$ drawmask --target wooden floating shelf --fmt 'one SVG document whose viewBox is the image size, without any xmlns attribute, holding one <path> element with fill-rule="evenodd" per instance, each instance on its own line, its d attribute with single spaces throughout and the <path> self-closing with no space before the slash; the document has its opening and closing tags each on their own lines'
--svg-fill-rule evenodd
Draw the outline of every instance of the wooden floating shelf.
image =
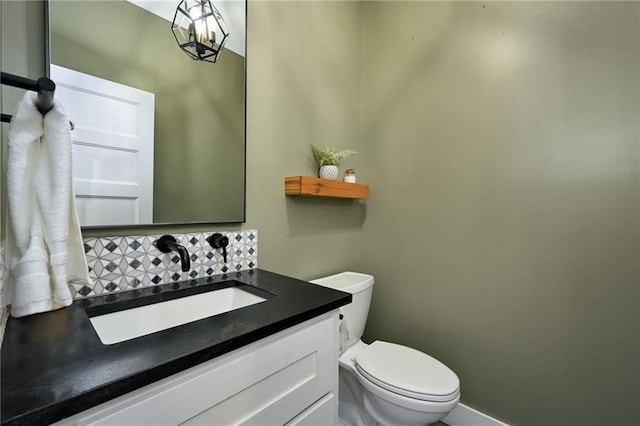
<svg viewBox="0 0 640 426">
<path fill-rule="evenodd" d="M 285 177 L 285 195 L 296 196 L 306 196 L 327 197 L 357 199 L 369 199 L 369 186 L 356 183 L 347 183 L 335 180 L 331 180 L 305 176 L 293 176 L 291 177 Z"/>
</svg>

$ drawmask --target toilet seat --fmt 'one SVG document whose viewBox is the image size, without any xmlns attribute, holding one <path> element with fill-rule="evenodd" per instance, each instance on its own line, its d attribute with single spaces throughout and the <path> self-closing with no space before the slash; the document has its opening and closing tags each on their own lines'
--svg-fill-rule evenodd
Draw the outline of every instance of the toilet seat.
<svg viewBox="0 0 640 426">
<path fill-rule="evenodd" d="M 354 359 L 355 368 L 364 378 L 385 389 L 396 394 L 424 401 L 441 402 L 447 402 L 459 397 L 459 379 L 449 368 L 434 358 L 420 351 L 400 345 L 381 341 L 376 341 L 359 352 Z"/>
</svg>

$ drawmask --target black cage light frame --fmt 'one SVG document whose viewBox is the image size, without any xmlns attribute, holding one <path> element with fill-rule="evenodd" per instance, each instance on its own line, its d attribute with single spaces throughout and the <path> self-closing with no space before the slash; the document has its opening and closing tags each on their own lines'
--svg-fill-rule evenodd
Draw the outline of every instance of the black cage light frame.
<svg viewBox="0 0 640 426">
<path fill-rule="evenodd" d="M 179 47 L 192 59 L 215 63 L 220 55 L 229 36 L 229 31 L 221 14 L 209 0 L 182 0 L 177 7 L 172 24 L 172 31 Z"/>
</svg>

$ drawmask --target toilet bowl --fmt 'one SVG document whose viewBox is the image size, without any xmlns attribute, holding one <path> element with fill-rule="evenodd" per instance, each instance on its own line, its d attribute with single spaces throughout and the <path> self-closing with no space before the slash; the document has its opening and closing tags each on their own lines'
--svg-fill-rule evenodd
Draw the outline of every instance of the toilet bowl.
<svg viewBox="0 0 640 426">
<path fill-rule="evenodd" d="M 374 281 L 372 275 L 348 272 L 310 281 L 316 284 L 352 293 L 353 303 L 341 308 L 342 319 L 340 328 L 341 346 L 339 381 L 339 416 L 341 425 L 370 424 L 397 425 L 426 425 L 442 419 L 457 406 L 460 396 L 459 380 L 455 373 L 433 357 L 409 347 L 382 341 L 366 344 L 360 340 L 368 313 Z"/>
</svg>

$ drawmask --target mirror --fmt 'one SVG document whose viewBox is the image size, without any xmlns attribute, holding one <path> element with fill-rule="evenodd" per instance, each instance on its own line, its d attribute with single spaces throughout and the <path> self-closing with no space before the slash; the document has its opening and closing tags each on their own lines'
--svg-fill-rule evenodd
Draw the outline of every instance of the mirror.
<svg viewBox="0 0 640 426">
<path fill-rule="evenodd" d="M 153 161 L 122 145 L 114 144 L 114 155 L 106 159 L 102 155 L 101 139 L 109 140 L 126 132 L 124 122 L 125 107 L 115 106 L 115 116 L 109 116 L 83 100 L 76 102 L 74 96 L 62 98 L 64 86 L 52 75 L 57 84 L 56 97 L 60 98 L 76 128 L 71 134 L 74 141 L 74 186 L 76 190 L 76 206 L 83 226 L 95 227 L 179 223 L 238 223 L 245 221 L 245 83 L 246 71 L 245 46 L 246 0 L 211 0 L 229 27 L 230 36 L 216 63 L 193 60 L 178 47 L 170 24 L 180 0 L 49 0 L 50 64 L 151 94 L 155 111 L 152 115 L 153 124 L 145 125 L 135 117 L 129 126 L 133 133 L 142 129 L 151 134 Z M 147 219 L 132 219 L 125 213 L 143 211 L 137 196 L 127 192 L 138 185 L 135 176 L 148 171 L 152 185 L 151 200 L 152 212 Z M 79 184 L 93 188 L 109 187 L 89 201 Z M 120 99 L 109 88 L 102 99 Z M 120 193 L 110 184 L 121 178 Z M 78 97 L 94 90 L 92 82 Z M 169 11 L 168 20 L 159 16 L 163 9 Z M 101 129 L 101 137 L 90 136 L 97 128 Z"/>
</svg>

